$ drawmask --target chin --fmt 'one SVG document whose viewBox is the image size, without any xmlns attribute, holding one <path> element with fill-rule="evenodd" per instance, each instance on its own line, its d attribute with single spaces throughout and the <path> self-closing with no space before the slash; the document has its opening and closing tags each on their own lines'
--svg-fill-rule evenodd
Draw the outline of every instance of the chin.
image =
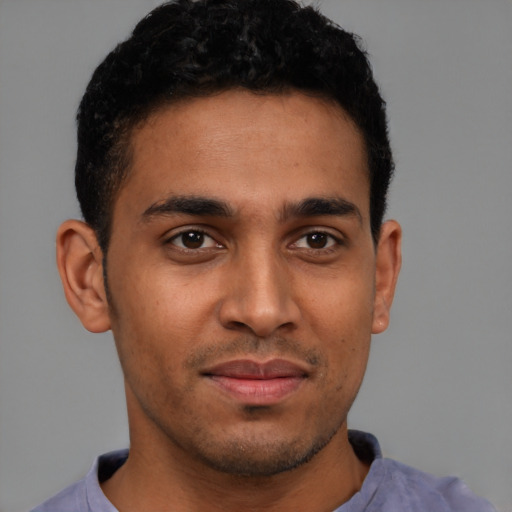
<svg viewBox="0 0 512 512">
<path fill-rule="evenodd" d="M 221 450 L 218 444 L 215 451 L 211 447 L 206 447 L 198 454 L 202 461 L 214 470 L 235 476 L 246 477 L 269 477 L 293 470 L 307 463 L 328 444 L 338 430 L 337 429 L 325 435 L 315 438 L 308 443 L 302 438 L 294 442 L 284 440 L 280 441 L 275 439 L 269 440 L 242 440 L 232 439 L 224 444 Z"/>
</svg>

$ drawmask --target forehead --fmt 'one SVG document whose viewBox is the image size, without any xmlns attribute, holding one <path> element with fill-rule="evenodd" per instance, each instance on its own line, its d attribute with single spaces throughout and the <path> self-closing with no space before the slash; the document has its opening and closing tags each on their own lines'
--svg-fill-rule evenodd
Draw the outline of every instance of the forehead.
<svg viewBox="0 0 512 512">
<path fill-rule="evenodd" d="M 367 159 L 363 137 L 354 123 L 338 105 L 323 99 L 294 92 L 277 95 L 262 95 L 240 90 L 232 90 L 212 96 L 184 101 L 160 109 L 134 130 L 131 141 L 132 159 L 128 177 L 118 197 L 118 202 L 124 199 L 145 208 L 150 204 L 171 195 L 198 195 L 222 199 L 237 208 L 256 203 L 262 207 L 293 201 L 312 196 L 352 196 L 351 200 L 357 199 L 361 211 L 367 216 L 369 207 L 369 189 Z"/>
</svg>

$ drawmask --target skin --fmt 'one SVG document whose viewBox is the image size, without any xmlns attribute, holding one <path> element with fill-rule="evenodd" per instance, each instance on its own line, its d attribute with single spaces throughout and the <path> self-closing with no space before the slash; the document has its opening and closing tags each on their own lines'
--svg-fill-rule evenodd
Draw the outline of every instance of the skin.
<svg viewBox="0 0 512 512">
<path fill-rule="evenodd" d="M 58 263 L 67 299 L 87 329 L 96 332 L 112 329 L 125 377 L 131 443 L 129 460 L 101 487 L 119 511 L 144 510 L 228 510 L 330 511 L 349 499 L 361 486 L 368 468 L 357 459 L 347 439 L 347 414 L 361 384 L 367 362 L 371 336 L 386 329 L 400 262 L 400 226 L 392 220 L 383 225 L 378 244 L 371 240 L 368 173 L 363 138 L 350 118 L 336 105 L 295 92 L 282 95 L 258 95 L 234 89 L 215 96 L 182 102 L 158 111 L 132 134 L 133 156 L 129 176 L 116 198 L 107 261 L 108 295 L 103 282 L 103 256 L 91 228 L 78 221 L 66 221 L 58 232 Z M 212 367 L 240 360 L 262 365 L 283 360 L 300 374 L 277 381 L 212 377 Z"/>
</svg>

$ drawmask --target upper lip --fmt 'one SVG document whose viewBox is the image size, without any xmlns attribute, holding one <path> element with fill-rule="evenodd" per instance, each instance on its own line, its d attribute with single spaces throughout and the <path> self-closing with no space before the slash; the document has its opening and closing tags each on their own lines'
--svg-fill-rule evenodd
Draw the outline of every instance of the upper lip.
<svg viewBox="0 0 512 512">
<path fill-rule="evenodd" d="M 209 368 L 202 372 L 203 375 L 233 378 L 240 379 L 249 379 L 262 380 L 280 378 L 294 378 L 305 377 L 308 375 L 308 371 L 300 365 L 284 359 L 274 359 L 264 362 L 260 362 L 248 359 L 237 359 L 218 364 Z"/>
</svg>

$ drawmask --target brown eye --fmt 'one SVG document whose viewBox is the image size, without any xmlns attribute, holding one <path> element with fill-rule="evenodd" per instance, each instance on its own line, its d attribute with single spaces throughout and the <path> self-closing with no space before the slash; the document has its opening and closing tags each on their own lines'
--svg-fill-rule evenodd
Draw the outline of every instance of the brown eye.
<svg viewBox="0 0 512 512">
<path fill-rule="evenodd" d="M 201 231 L 195 230 L 188 230 L 190 231 L 185 231 L 173 237 L 170 241 L 175 246 L 185 249 L 193 250 L 207 248 L 218 247 L 219 245 L 213 238 L 206 234 Z"/>
<path fill-rule="evenodd" d="M 311 233 L 306 236 L 307 243 L 310 248 L 319 249 L 325 248 L 329 240 L 329 236 L 324 233 Z"/>
<path fill-rule="evenodd" d="M 189 232 L 181 234 L 181 241 L 184 247 L 191 249 L 195 249 L 199 248 L 203 245 L 204 241 L 204 234 L 197 232 Z"/>
<path fill-rule="evenodd" d="M 340 240 L 334 236 L 326 232 L 318 231 L 308 233 L 304 234 L 301 238 L 297 240 L 294 245 L 295 248 L 304 249 L 310 249 L 317 250 L 328 249 L 337 245 L 342 244 Z"/>
</svg>

